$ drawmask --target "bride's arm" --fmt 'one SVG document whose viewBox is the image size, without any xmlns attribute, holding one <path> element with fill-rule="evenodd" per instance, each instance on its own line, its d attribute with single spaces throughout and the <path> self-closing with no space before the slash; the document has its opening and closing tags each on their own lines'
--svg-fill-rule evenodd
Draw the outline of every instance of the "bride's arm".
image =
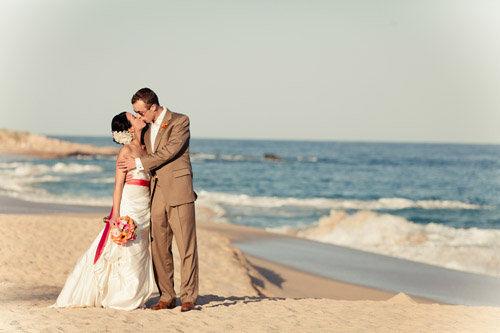
<svg viewBox="0 0 500 333">
<path fill-rule="evenodd" d="M 127 171 L 123 169 L 116 167 L 115 172 L 115 182 L 113 194 L 113 213 L 110 219 L 110 224 L 113 225 L 119 217 L 121 200 L 122 196 L 123 186 L 124 188 L 125 179 Z M 124 145 L 120 150 L 117 157 L 118 160 L 122 159 L 124 155 L 131 155 L 130 148 Z"/>
</svg>

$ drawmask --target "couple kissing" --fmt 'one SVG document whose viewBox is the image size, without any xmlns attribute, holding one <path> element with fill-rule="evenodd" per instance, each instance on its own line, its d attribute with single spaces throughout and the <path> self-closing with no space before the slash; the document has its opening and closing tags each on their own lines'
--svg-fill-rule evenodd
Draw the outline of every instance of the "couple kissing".
<svg viewBox="0 0 500 333">
<path fill-rule="evenodd" d="M 172 251 L 172 244 L 174 236 L 179 251 L 181 262 L 181 275 L 180 296 L 182 312 L 194 310 L 198 294 L 198 259 L 194 202 L 197 197 L 193 189 L 192 170 L 189 151 L 190 131 L 189 117 L 176 113 L 161 105 L 155 92 L 147 87 L 136 92 L 131 99 L 132 106 L 136 114 L 123 112 L 115 116 L 112 121 L 113 140 L 122 145 L 117 158 L 113 196 L 113 209 L 103 229 L 88 249 L 77 261 L 53 307 L 103 307 L 124 310 L 131 310 L 143 307 L 150 298 L 156 285 L 160 294 L 159 303 L 150 307 L 155 310 L 176 308 L 177 297 L 174 288 L 174 267 Z M 121 234 L 133 234 L 129 241 L 118 241 L 114 238 Z M 133 221 L 135 228 L 122 227 L 124 218 L 129 218 Z"/>
</svg>

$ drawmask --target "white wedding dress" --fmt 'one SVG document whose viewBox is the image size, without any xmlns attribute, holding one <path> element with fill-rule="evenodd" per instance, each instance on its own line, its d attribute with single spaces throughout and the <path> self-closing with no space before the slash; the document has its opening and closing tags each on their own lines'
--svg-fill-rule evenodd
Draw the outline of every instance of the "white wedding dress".
<svg viewBox="0 0 500 333">
<path fill-rule="evenodd" d="M 127 215 L 133 219 L 138 227 L 138 234 L 136 239 L 123 245 L 117 245 L 109 237 L 98 261 L 94 264 L 95 254 L 104 229 L 100 233 L 88 249 L 77 261 L 53 307 L 102 307 L 123 310 L 132 310 L 143 306 L 152 295 L 155 285 L 150 248 L 149 230 L 150 226 L 150 203 L 149 186 L 137 185 L 125 183 L 123 190 L 120 208 L 120 216 Z M 133 179 L 148 180 L 147 174 L 143 171 L 132 170 Z"/>
</svg>

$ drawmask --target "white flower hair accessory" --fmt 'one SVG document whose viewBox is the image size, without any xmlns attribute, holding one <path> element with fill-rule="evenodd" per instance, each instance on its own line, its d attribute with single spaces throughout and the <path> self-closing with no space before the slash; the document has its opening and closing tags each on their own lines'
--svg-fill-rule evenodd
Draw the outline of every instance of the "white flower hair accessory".
<svg viewBox="0 0 500 333">
<path fill-rule="evenodd" d="M 112 132 L 114 141 L 120 144 L 126 144 L 130 143 L 133 139 L 133 138 L 132 134 L 128 131 L 114 131 Z"/>
</svg>

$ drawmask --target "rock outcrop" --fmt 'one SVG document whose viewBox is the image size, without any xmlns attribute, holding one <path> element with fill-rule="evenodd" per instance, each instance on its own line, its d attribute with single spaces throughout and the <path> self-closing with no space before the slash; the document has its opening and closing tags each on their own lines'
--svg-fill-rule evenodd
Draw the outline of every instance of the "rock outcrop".
<svg viewBox="0 0 500 333">
<path fill-rule="evenodd" d="M 0 154 L 20 154 L 37 156 L 47 158 L 58 158 L 79 155 L 85 155 L 89 156 L 98 155 L 110 156 L 118 154 L 118 147 L 98 147 L 88 144 L 73 143 L 26 132 L 8 130 L 6 129 L 0 129 Z"/>
</svg>

